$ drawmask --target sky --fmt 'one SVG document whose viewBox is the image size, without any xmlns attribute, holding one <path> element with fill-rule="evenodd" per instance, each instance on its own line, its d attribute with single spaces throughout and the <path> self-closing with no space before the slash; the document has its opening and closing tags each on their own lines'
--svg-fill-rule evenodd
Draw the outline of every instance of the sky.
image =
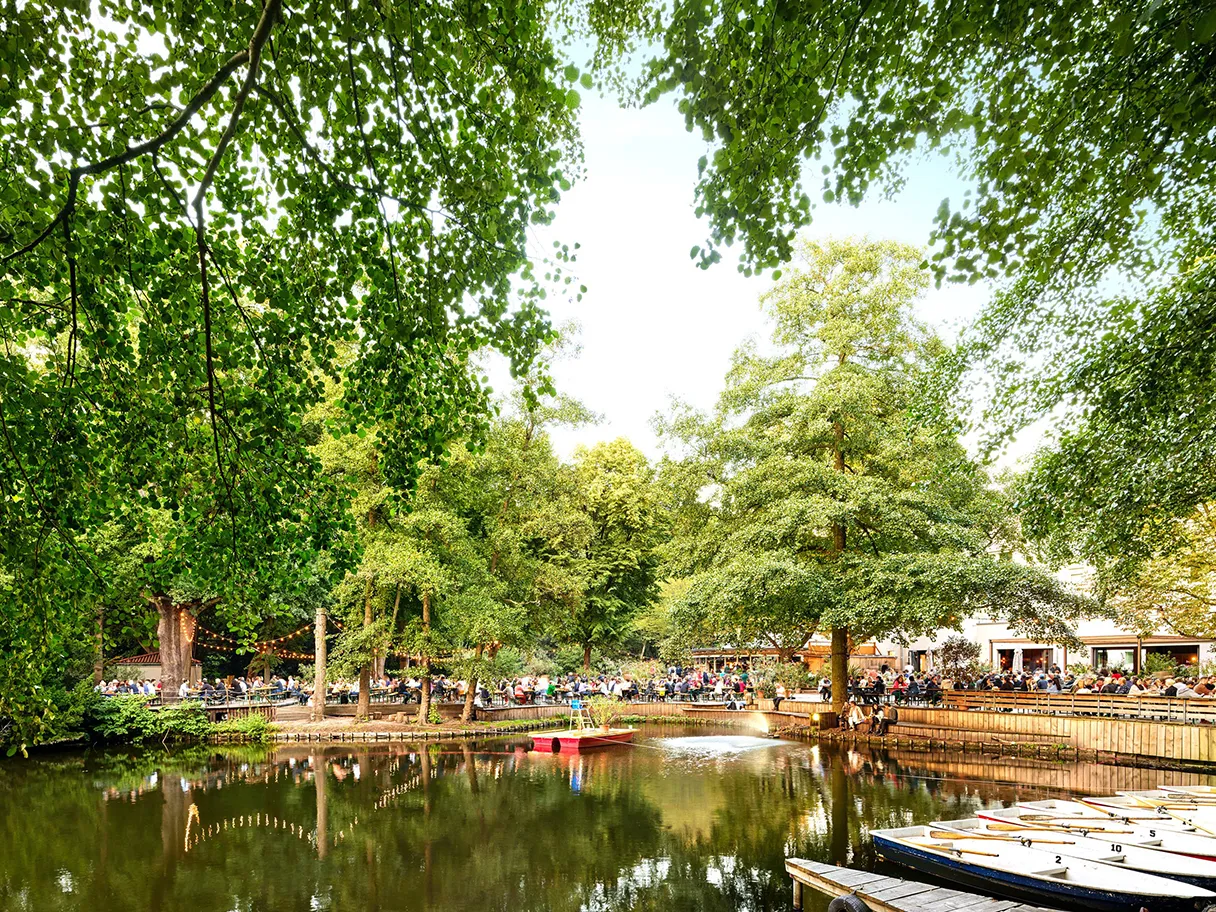
<svg viewBox="0 0 1216 912">
<path fill-rule="evenodd" d="M 760 295 L 772 285 L 771 278 L 740 275 L 729 249 L 720 263 L 704 271 L 688 256 L 692 246 L 705 243 L 709 223 L 694 216 L 697 159 L 707 150 L 699 134 L 688 133 L 672 101 L 641 109 L 621 109 L 614 99 L 584 93 L 581 114 L 586 176 L 561 199 L 554 224 L 535 234 L 533 249 L 540 254 L 556 240 L 582 244 L 572 271 L 589 290 L 578 303 L 551 296 L 548 305 L 556 326 L 574 320 L 580 325 L 581 354 L 553 366 L 557 389 L 578 399 L 603 417 L 601 424 L 552 434 L 559 453 L 567 458 L 576 446 L 624 436 L 653 458 L 661 452 L 650 422 L 674 397 L 703 409 L 711 407 L 720 391 L 732 351 L 750 336 L 766 340 L 770 331 L 759 304 Z M 820 205 L 806 237 L 865 235 L 925 245 L 942 198 L 960 199 L 965 186 L 943 159 L 911 166 L 905 190 L 894 200 L 868 199 L 862 206 Z M 918 308 L 918 316 L 949 338 L 984 305 L 990 292 L 983 285 L 930 288 Z M 490 379 L 497 389 L 504 388 L 505 370 L 494 369 Z"/>
</svg>

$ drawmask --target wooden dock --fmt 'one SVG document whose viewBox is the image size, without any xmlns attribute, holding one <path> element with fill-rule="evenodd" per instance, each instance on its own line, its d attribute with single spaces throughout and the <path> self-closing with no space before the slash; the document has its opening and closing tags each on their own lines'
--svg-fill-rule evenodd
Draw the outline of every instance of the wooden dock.
<svg viewBox="0 0 1216 912">
<path fill-rule="evenodd" d="M 834 897 L 853 894 L 862 900 L 872 912 L 993 912 L 1058 912 L 1009 900 L 988 898 L 981 895 L 795 858 L 786 860 L 786 869 L 793 881 L 793 904 L 795 909 L 802 909 L 803 888 L 807 887 Z"/>
</svg>

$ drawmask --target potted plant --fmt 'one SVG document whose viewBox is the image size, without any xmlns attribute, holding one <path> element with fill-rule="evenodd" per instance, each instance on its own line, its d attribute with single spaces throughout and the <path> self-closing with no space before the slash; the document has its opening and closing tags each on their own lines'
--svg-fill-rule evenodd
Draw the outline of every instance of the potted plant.
<svg viewBox="0 0 1216 912">
<path fill-rule="evenodd" d="M 772 687 L 774 683 L 773 677 L 775 666 L 770 661 L 754 666 L 749 673 L 749 680 L 753 687 L 756 699 L 764 699 L 766 694 Z"/>
</svg>

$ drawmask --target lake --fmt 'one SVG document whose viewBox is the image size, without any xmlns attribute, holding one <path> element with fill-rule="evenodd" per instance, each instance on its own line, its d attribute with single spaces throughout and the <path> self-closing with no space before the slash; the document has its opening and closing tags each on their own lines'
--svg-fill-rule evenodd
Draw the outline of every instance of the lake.
<svg viewBox="0 0 1216 912">
<path fill-rule="evenodd" d="M 791 890 L 782 865 L 787 854 L 866 868 L 879 866 L 866 837 L 867 830 L 972 815 L 977 808 L 1036 797 L 1154 787 L 1159 783 L 1216 783 L 1216 777 L 956 754 L 870 752 L 744 737 L 737 731 L 645 726 L 636 743 L 579 756 L 533 753 L 522 735 L 473 743 L 188 748 L 65 752 L 0 764 L 0 912 L 262 912 L 416 910 L 420 912 L 681 910 L 703 912 L 789 909 Z M 814 897 L 807 908 L 825 910 L 827 901 Z"/>
</svg>

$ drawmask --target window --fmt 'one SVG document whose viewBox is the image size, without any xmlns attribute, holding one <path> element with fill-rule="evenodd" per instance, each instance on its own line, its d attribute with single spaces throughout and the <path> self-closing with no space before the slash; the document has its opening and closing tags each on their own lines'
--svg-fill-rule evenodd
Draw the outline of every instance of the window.
<svg viewBox="0 0 1216 912">
<path fill-rule="evenodd" d="M 1106 668 L 1107 670 L 1122 669 L 1130 671 L 1135 668 L 1135 646 L 1116 646 L 1116 647 L 1093 648 L 1093 664 L 1096 669 Z"/>
</svg>

